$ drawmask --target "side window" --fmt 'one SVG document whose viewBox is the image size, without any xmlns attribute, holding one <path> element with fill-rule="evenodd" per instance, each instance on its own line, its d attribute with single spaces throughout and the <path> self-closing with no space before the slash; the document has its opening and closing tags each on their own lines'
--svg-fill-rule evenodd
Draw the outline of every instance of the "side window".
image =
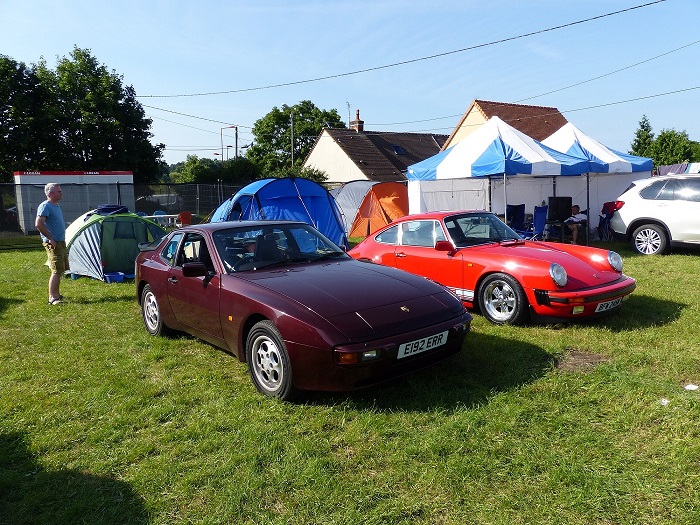
<svg viewBox="0 0 700 525">
<path fill-rule="evenodd" d="M 180 266 L 185 263 L 194 262 L 200 262 L 205 264 L 208 270 L 212 271 L 214 268 L 205 240 L 200 234 L 187 234 L 181 246 L 177 261 L 177 265 Z"/>
<path fill-rule="evenodd" d="M 170 265 L 175 265 L 176 253 L 177 247 L 182 237 L 182 234 L 175 234 L 172 238 L 168 244 L 164 247 L 161 253 L 161 257 L 165 259 Z"/>
<path fill-rule="evenodd" d="M 640 191 L 640 195 L 643 199 L 652 200 L 666 200 L 672 198 L 668 195 L 664 196 L 664 187 L 667 182 L 662 180 L 660 181 L 656 181 Z"/>
<path fill-rule="evenodd" d="M 691 180 L 679 181 L 679 187 L 676 193 L 676 199 L 694 202 L 700 202 L 700 179 L 695 180 Z"/>
<path fill-rule="evenodd" d="M 380 243 L 387 244 L 391 244 L 395 245 L 398 244 L 398 226 L 394 226 L 386 230 L 380 234 L 375 237 L 375 240 Z"/>
<path fill-rule="evenodd" d="M 402 239 L 401 244 L 407 246 L 434 247 L 436 240 L 445 240 L 441 226 L 435 221 L 429 219 L 424 221 L 410 221 L 402 224 Z"/>
</svg>

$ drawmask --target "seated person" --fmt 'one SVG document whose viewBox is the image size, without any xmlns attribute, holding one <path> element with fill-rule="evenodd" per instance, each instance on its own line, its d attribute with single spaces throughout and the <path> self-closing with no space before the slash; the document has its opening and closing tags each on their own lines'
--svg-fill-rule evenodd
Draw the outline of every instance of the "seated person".
<svg viewBox="0 0 700 525">
<path fill-rule="evenodd" d="M 572 205 L 572 215 L 564 221 L 564 224 L 571 234 L 573 244 L 577 244 L 579 234 L 583 229 L 587 223 L 588 216 L 581 212 L 579 205 Z"/>
</svg>

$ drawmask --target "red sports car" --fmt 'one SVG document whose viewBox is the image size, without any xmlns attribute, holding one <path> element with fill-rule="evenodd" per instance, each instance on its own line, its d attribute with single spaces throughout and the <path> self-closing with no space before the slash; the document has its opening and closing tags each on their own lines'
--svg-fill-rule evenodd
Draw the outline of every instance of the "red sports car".
<svg viewBox="0 0 700 525">
<path fill-rule="evenodd" d="M 492 213 L 483 211 L 452 211 L 426 213 L 401 218 L 368 237 L 348 252 L 354 258 L 397 268 L 427 277 L 448 287 L 470 308 L 478 307 L 485 317 L 495 324 L 517 324 L 531 319 L 537 322 L 562 321 L 595 316 L 619 309 L 623 300 L 636 288 L 636 281 L 622 273 L 622 259 L 616 252 L 576 245 L 524 240 Z"/>
<path fill-rule="evenodd" d="M 454 294 L 435 282 L 400 271 L 355 261 L 311 226 L 300 222 L 242 221 L 195 225 L 178 229 L 159 241 L 142 246 L 136 261 L 137 296 L 147 331 L 156 336 L 172 328 L 193 334 L 234 354 L 239 360 L 247 362 L 253 384 L 265 395 L 288 399 L 302 389 L 340 391 L 369 386 L 432 365 L 459 353 L 472 318 Z"/>
</svg>

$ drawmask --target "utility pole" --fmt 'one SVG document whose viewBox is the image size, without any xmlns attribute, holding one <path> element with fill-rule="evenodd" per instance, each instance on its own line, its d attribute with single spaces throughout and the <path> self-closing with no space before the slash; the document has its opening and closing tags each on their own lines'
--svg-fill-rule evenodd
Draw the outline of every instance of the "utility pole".
<svg viewBox="0 0 700 525">
<path fill-rule="evenodd" d="M 294 122 L 293 115 L 294 117 L 293 111 L 290 111 L 291 133 L 291 160 L 292 170 L 294 167 Z"/>
</svg>

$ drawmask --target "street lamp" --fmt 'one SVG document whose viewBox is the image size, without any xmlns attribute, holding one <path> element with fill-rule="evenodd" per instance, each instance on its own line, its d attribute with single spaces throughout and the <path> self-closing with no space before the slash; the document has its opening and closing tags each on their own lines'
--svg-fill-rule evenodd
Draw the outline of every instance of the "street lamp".
<svg viewBox="0 0 700 525">
<path fill-rule="evenodd" d="M 223 127 L 220 129 L 221 149 L 221 157 L 223 162 L 224 143 L 223 142 L 223 130 L 225 129 L 229 129 L 234 128 L 235 130 L 235 141 L 237 146 L 238 138 L 238 127 L 235 125 L 231 125 L 229 126 Z"/>
</svg>

